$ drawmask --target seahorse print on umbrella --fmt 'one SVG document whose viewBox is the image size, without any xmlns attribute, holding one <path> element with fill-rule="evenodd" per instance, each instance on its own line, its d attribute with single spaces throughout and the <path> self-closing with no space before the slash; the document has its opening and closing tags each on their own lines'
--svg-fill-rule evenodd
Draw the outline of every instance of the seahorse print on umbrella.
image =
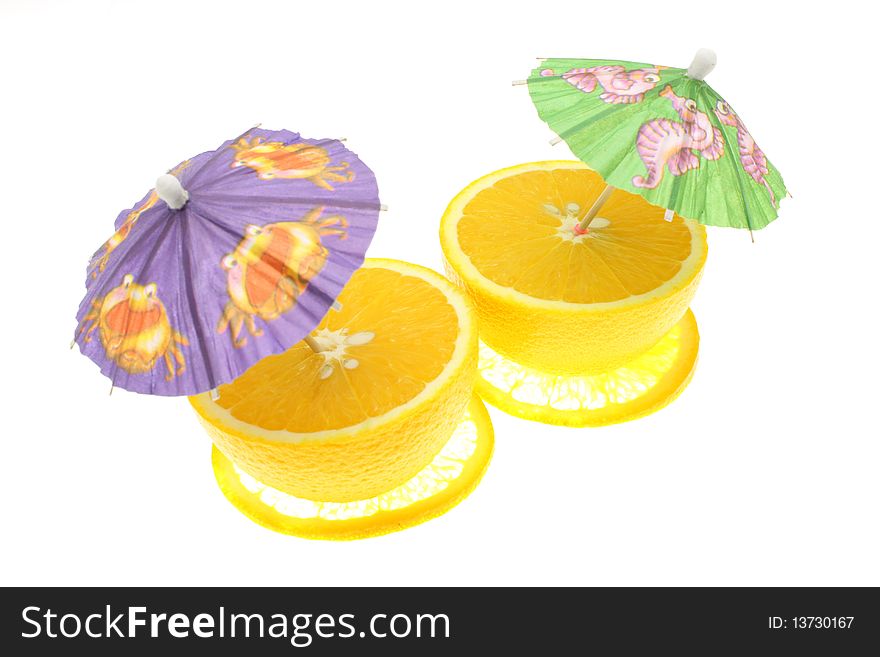
<svg viewBox="0 0 880 657">
<path fill-rule="evenodd" d="M 110 256 L 115 249 L 119 247 L 128 236 L 144 212 L 155 206 L 159 199 L 155 189 L 153 188 L 145 200 L 131 209 L 121 225 L 93 256 L 89 264 L 89 269 L 92 279 L 97 278 L 98 274 L 104 271 L 109 261 Z M 188 159 L 168 172 L 173 175 L 177 175 L 190 164 Z"/>
<path fill-rule="evenodd" d="M 278 141 L 267 141 L 258 136 L 248 140 L 246 135 L 231 146 L 235 153 L 231 167 L 245 166 L 254 170 L 260 179 L 268 180 L 273 178 L 294 179 L 305 179 L 324 189 L 334 191 L 329 182 L 345 183 L 354 181 L 355 173 L 349 169 L 349 162 L 342 162 L 337 165 L 333 165 L 327 149 L 313 144 L 298 142 L 288 144 Z"/>
<path fill-rule="evenodd" d="M 725 125 L 736 128 L 737 134 L 737 139 L 742 166 L 755 182 L 765 187 L 769 195 L 770 200 L 774 207 L 778 207 L 775 195 L 766 177 L 769 172 L 768 161 L 763 151 L 758 146 L 741 119 L 724 100 L 718 100 L 714 111 L 719 120 Z"/>
<path fill-rule="evenodd" d="M 112 289 L 101 299 L 95 301 L 83 320 L 79 333 L 84 335 L 84 342 L 90 342 L 94 331 L 98 328 L 101 341 L 107 357 L 122 369 L 131 374 L 143 374 L 151 371 L 161 357 L 165 361 L 167 382 L 186 371 L 185 357 L 178 345 L 188 346 L 188 340 L 171 326 L 165 306 L 158 296 L 156 284 L 138 285 L 130 273 L 123 277 L 122 284 Z"/>
<path fill-rule="evenodd" d="M 241 333 L 245 326 L 250 336 L 259 337 L 264 332 L 256 325 L 256 318 L 266 321 L 271 321 L 293 308 L 298 298 L 306 289 L 309 283 L 323 268 L 329 253 L 320 238 L 333 234 L 342 239 L 346 238 L 347 219 L 337 214 L 321 218 L 324 208 L 316 207 L 299 221 L 280 222 L 263 225 L 248 225 L 244 236 L 233 252 L 222 258 L 221 265 L 227 274 L 227 290 L 230 298 L 217 325 L 217 332 L 222 334 L 229 328 L 234 347 L 243 347 L 247 342 L 247 336 Z"/>
<path fill-rule="evenodd" d="M 632 184 L 638 188 L 653 189 L 659 185 L 667 168 L 674 177 L 700 167 L 697 153 L 707 160 L 718 160 L 724 153 L 724 140 L 721 131 L 712 125 L 707 114 L 698 110 L 696 100 L 676 95 L 669 84 L 660 93 L 661 97 L 668 98 L 681 119 L 681 123 L 665 118 L 654 119 L 642 125 L 638 132 L 636 143 L 638 153 L 647 170 L 647 176 L 636 175 L 632 179 Z"/>
<path fill-rule="evenodd" d="M 576 88 L 586 93 L 592 93 L 599 85 L 603 90 L 599 97 L 606 103 L 613 104 L 632 104 L 641 102 L 644 98 L 646 92 L 652 90 L 660 81 L 660 67 L 643 68 L 627 70 L 622 66 L 616 65 L 606 65 L 586 68 L 574 68 L 562 74 L 561 78 Z M 554 71 L 547 69 L 551 76 Z"/>
</svg>

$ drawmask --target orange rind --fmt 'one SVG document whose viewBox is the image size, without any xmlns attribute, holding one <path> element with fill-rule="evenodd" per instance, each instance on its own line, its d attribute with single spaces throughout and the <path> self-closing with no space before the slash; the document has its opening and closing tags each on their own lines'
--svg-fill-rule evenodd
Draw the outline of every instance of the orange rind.
<svg viewBox="0 0 880 657">
<path fill-rule="evenodd" d="M 212 456 L 212 464 L 217 482 L 224 495 L 240 512 L 263 527 L 285 534 L 311 539 L 348 540 L 372 537 L 405 529 L 444 514 L 468 496 L 478 484 L 489 464 L 494 449 L 494 436 L 491 421 L 484 405 L 477 396 L 473 396 L 464 415 L 446 444 L 428 465 L 408 481 L 386 492 L 367 499 L 341 503 L 313 501 L 287 494 L 261 483 L 236 466 L 214 446 Z"/>
<path fill-rule="evenodd" d="M 661 409 L 677 398 L 691 380 L 696 364 L 699 346 L 699 333 L 693 313 L 689 309 L 684 317 L 652 348 L 623 366 L 606 372 L 578 376 L 549 374 L 519 364 L 498 354 L 484 343 L 480 343 L 480 362 L 476 390 L 484 400 L 509 414 L 528 420 L 573 427 L 592 427 L 618 423 L 639 418 Z"/>
</svg>

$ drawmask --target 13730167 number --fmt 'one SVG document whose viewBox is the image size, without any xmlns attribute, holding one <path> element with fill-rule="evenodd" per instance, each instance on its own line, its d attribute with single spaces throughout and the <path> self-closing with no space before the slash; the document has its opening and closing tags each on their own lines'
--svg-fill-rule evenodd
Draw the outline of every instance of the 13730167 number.
<svg viewBox="0 0 880 657">
<path fill-rule="evenodd" d="M 851 629 L 854 620 L 854 616 L 795 616 L 787 619 L 786 625 L 793 629 Z"/>
</svg>

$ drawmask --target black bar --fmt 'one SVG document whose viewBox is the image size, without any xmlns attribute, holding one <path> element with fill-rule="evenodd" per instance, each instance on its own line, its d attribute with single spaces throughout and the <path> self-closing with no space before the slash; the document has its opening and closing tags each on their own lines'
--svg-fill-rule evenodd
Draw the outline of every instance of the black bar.
<svg viewBox="0 0 880 657">
<path fill-rule="evenodd" d="M 303 651 L 309 654 L 447 655 L 465 649 L 464 655 L 490 646 L 493 654 L 700 654 L 825 654 L 829 655 L 876 654 L 880 645 L 880 600 L 875 589 L 812 588 L 776 589 L 735 588 L 567 589 L 529 588 L 486 589 L 234 588 L 199 589 L 139 588 L 22 588 L 2 590 L 0 647 L 5 655 L 62 655 L 73 649 L 91 655 L 123 655 L 142 648 L 164 655 L 192 655 L 194 649 L 210 650 L 212 654 L 284 655 Z M 132 626 L 135 636 L 128 638 L 130 618 L 145 624 Z M 68 613 L 62 630 L 76 637 L 62 637 L 61 618 Z M 183 614 L 172 622 L 176 638 L 167 620 L 174 614 Z M 86 630 L 110 637 L 90 638 Z"/>
</svg>

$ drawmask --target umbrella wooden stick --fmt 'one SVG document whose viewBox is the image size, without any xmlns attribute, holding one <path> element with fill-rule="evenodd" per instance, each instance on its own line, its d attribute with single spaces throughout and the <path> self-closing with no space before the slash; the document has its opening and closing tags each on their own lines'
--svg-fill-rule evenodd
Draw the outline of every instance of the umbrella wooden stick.
<svg viewBox="0 0 880 657">
<path fill-rule="evenodd" d="M 306 335 L 303 340 L 315 353 L 319 353 L 324 350 L 318 342 L 310 335 Z M 334 301 L 332 305 L 331 304 L 331 309 L 338 312 L 342 310 L 343 306 L 339 301 Z"/>
<path fill-rule="evenodd" d="M 582 220 L 578 223 L 577 232 L 581 233 L 586 232 L 591 222 L 616 188 L 607 184 L 605 188 L 590 208 Z"/>
<path fill-rule="evenodd" d="M 323 351 L 323 347 L 310 335 L 306 335 L 303 340 L 313 351 L 315 353 L 319 353 Z M 215 388 L 210 391 L 211 399 L 215 401 L 219 398 L 219 391 Z M 341 309 L 341 304 L 334 301 L 333 308 L 337 310 Z M 111 392 L 112 394 L 112 387 Z"/>
<path fill-rule="evenodd" d="M 311 335 L 307 335 L 303 340 L 315 353 L 320 353 L 323 349 L 315 339 Z"/>
</svg>

